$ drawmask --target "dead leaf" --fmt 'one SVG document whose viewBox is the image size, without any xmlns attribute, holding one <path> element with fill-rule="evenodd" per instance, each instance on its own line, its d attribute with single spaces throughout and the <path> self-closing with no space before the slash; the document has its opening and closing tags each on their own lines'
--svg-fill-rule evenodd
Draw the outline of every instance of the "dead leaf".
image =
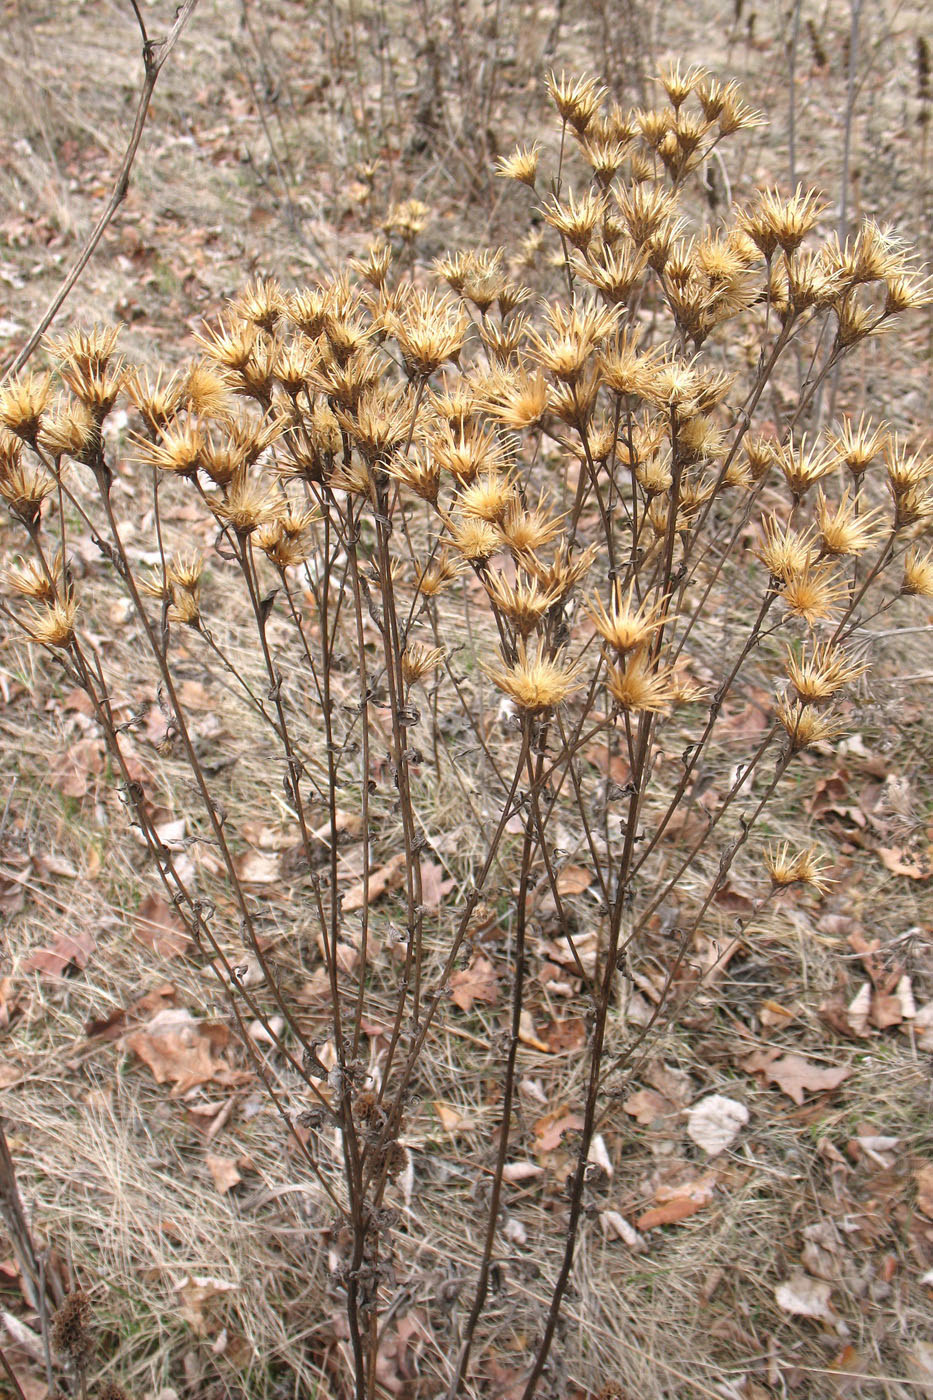
<svg viewBox="0 0 933 1400">
<path fill-rule="evenodd" d="M 917 1046 L 924 1050 L 933 1050 L 933 999 L 917 1009 L 912 1025 L 917 1038 Z"/>
<path fill-rule="evenodd" d="M 933 871 L 928 861 L 920 856 L 908 853 L 903 847 L 890 848 L 878 846 L 876 852 L 886 869 L 894 874 L 920 881 L 929 879 Z"/>
<path fill-rule="evenodd" d="M 582 893 L 593 883 L 594 877 L 592 869 L 575 865 L 566 865 L 560 871 L 557 878 L 557 887 L 559 894 L 571 896 Z"/>
<path fill-rule="evenodd" d="M 604 1235 L 608 1238 L 614 1236 L 619 1239 L 635 1252 L 642 1253 L 647 1249 L 647 1244 L 644 1238 L 620 1212 L 613 1210 L 600 1211 L 600 1224 Z"/>
<path fill-rule="evenodd" d="M 917 1209 L 929 1219 L 933 1220 L 933 1163 L 925 1163 L 914 1172 L 914 1176 L 917 1186 Z"/>
<path fill-rule="evenodd" d="M 796 1270 L 788 1280 L 775 1287 L 775 1298 L 778 1305 L 782 1310 L 797 1316 L 805 1316 L 835 1322 L 835 1315 L 831 1303 L 831 1284 L 811 1277 L 801 1270 Z"/>
<path fill-rule="evenodd" d="M 436 909 L 440 907 L 443 897 L 454 888 L 455 882 L 453 878 L 445 877 L 445 872 L 443 867 L 435 862 L 427 860 L 422 860 L 421 865 L 422 898 L 421 902 L 426 909 Z"/>
<path fill-rule="evenodd" d="M 207 1153 L 205 1157 L 205 1161 L 218 1192 L 223 1195 L 239 1184 L 242 1179 L 235 1160 Z"/>
<path fill-rule="evenodd" d="M 670 1119 L 676 1116 L 678 1111 L 672 1103 L 656 1090 L 644 1089 L 635 1092 L 623 1104 L 623 1110 L 646 1127 L 665 1119 Z"/>
<path fill-rule="evenodd" d="M 717 1178 L 714 1172 L 700 1178 L 673 1186 L 659 1187 L 654 1196 L 659 1205 L 644 1212 L 635 1222 L 637 1229 L 643 1231 L 678 1222 L 691 1216 L 706 1207 L 712 1199 Z"/>
<path fill-rule="evenodd" d="M 520 1014 L 519 1039 L 521 1043 L 541 1053 L 547 1054 L 552 1053 L 549 1044 L 541 1039 L 536 1030 L 534 1020 L 530 1009 L 524 1008 Z"/>
<path fill-rule="evenodd" d="M 439 1100 L 434 1100 L 433 1105 L 442 1127 L 448 1132 L 452 1134 L 468 1125 L 468 1119 L 451 1105 Z"/>
<path fill-rule="evenodd" d="M 5 1089 L 10 1087 L 24 1077 L 25 1071 L 8 1061 L 0 1059 L 0 1089 Z"/>
<path fill-rule="evenodd" d="M 281 863 L 279 853 L 248 850 L 235 857 L 234 864 L 238 877 L 246 884 L 269 885 L 277 883 L 281 877 Z"/>
<path fill-rule="evenodd" d="M 714 1156 L 722 1152 L 733 1143 L 739 1132 L 749 1122 L 749 1113 L 744 1103 L 715 1094 L 706 1097 L 693 1106 L 688 1114 L 687 1131 L 689 1136 L 707 1155 Z"/>
<path fill-rule="evenodd" d="M 563 1106 L 541 1117 L 534 1123 L 533 1128 L 536 1139 L 536 1150 L 540 1153 L 554 1152 L 560 1145 L 565 1133 L 581 1129 L 584 1124 L 583 1118 Z"/>
<path fill-rule="evenodd" d="M 342 906 L 344 913 L 353 912 L 362 908 L 366 903 L 371 904 L 381 897 L 386 891 L 396 888 L 402 883 L 406 859 L 405 852 L 401 850 L 388 863 L 370 872 L 368 886 L 366 890 L 361 879 L 343 895 Z"/>
<path fill-rule="evenodd" d="M 92 779 L 101 774 L 104 765 L 103 748 L 98 739 L 84 739 L 75 742 L 53 766 L 52 781 L 54 786 L 64 796 L 76 799 L 84 797 L 89 791 Z"/>
<path fill-rule="evenodd" d="M 161 1010 L 147 1022 L 146 1026 L 127 1035 L 123 1044 L 147 1064 L 158 1083 L 170 1082 L 175 1085 L 173 1094 L 179 1095 L 198 1085 L 216 1078 L 230 1080 L 230 1067 L 224 1059 L 216 1057 L 215 1051 L 228 1044 L 229 1032 L 226 1027 L 196 1019 L 186 1008 Z"/>
<path fill-rule="evenodd" d="M 158 894 L 152 893 L 144 899 L 138 909 L 134 932 L 137 939 L 160 957 L 171 957 L 179 955 L 189 947 L 191 941 L 177 910 Z"/>
<path fill-rule="evenodd" d="M 175 1287 L 181 1303 L 179 1310 L 181 1317 L 190 1325 L 197 1336 L 206 1337 L 219 1328 L 219 1323 L 216 1315 L 219 1307 L 218 1300 L 237 1287 L 234 1283 L 208 1276 L 187 1276 Z"/>
<path fill-rule="evenodd" d="M 456 1005 L 465 1012 L 471 1012 L 475 1000 L 493 1005 L 498 1000 L 499 987 L 494 968 L 488 958 L 480 954 L 473 957 L 468 967 L 452 974 L 450 981 L 451 996 Z"/>
<path fill-rule="evenodd" d="M 84 1024 L 84 1033 L 88 1039 L 117 1040 L 126 1030 L 130 1021 L 135 1020 L 148 1019 L 158 1011 L 163 1009 L 174 1000 L 176 989 L 172 983 L 165 983 L 151 990 L 135 1001 L 127 1008 L 119 1008 L 105 1017 L 93 1018 Z"/>
<path fill-rule="evenodd" d="M 765 1051 L 757 1050 L 743 1061 L 743 1066 L 748 1072 L 761 1072 L 766 1082 L 773 1082 L 799 1106 L 803 1105 L 805 1092 L 820 1092 L 836 1088 L 850 1075 L 850 1068 L 846 1066 L 824 1068 L 795 1054 L 778 1055 L 777 1051 Z"/>
<path fill-rule="evenodd" d="M 35 971 L 50 977 L 61 977 L 85 968 L 95 947 L 94 935 L 86 929 L 71 933 L 61 933 L 56 937 L 52 948 L 38 948 L 26 958 L 23 964 L 24 970 Z"/>
<path fill-rule="evenodd" d="M 503 1179 L 514 1184 L 532 1179 L 543 1174 L 544 1168 L 539 1164 L 528 1161 L 520 1161 L 507 1163 L 503 1169 Z"/>
</svg>

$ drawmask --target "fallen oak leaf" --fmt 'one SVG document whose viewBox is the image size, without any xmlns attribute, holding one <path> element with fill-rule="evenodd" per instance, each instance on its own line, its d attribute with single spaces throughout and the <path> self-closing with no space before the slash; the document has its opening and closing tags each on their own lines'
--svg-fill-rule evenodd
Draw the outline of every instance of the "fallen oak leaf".
<svg viewBox="0 0 933 1400">
<path fill-rule="evenodd" d="M 346 913 L 362 909 L 364 905 L 371 904 L 389 890 L 398 887 L 403 879 L 406 856 L 404 851 L 397 853 L 388 863 L 370 872 L 367 887 L 361 879 L 344 894 L 342 902 L 342 910 Z"/>
<path fill-rule="evenodd" d="M 801 1270 L 796 1270 L 789 1279 L 775 1287 L 775 1300 L 782 1310 L 796 1316 L 803 1316 L 835 1322 L 836 1316 L 831 1303 L 831 1284 L 809 1276 Z"/>
<path fill-rule="evenodd" d="M 229 1079 L 231 1070 L 225 1059 L 215 1057 L 215 1050 L 228 1044 L 229 1033 L 226 1027 L 197 1020 L 186 1008 L 173 1008 L 160 1011 L 142 1028 L 127 1035 L 123 1043 L 149 1067 L 158 1084 L 169 1082 L 174 1085 L 173 1095 L 181 1095 L 194 1086 L 219 1078 Z"/>
<path fill-rule="evenodd" d="M 749 1112 L 745 1105 L 735 1100 L 716 1094 L 704 1098 L 691 1108 L 688 1116 L 687 1127 L 688 1136 L 705 1152 L 711 1156 L 717 1155 L 729 1147 L 749 1120 Z"/>
<path fill-rule="evenodd" d="M 27 957 L 23 965 L 25 970 L 38 972 L 51 977 L 63 977 L 85 968 L 95 947 L 95 938 L 89 930 L 81 930 L 75 934 L 65 933 L 57 935 L 52 948 L 38 948 Z"/>
<path fill-rule="evenodd" d="M 480 954 L 474 957 L 467 968 L 455 972 L 450 979 L 451 998 L 460 1009 L 466 1012 L 471 1012 L 475 1000 L 493 1005 L 498 1000 L 499 986 L 493 965 L 489 959 Z"/>
<path fill-rule="evenodd" d="M 236 1163 L 233 1159 L 206 1153 L 205 1162 L 216 1187 L 221 1196 L 227 1193 L 241 1182 L 242 1178 Z"/>
<path fill-rule="evenodd" d="M 713 1172 L 696 1179 L 673 1186 L 661 1186 L 655 1193 L 656 1206 L 645 1211 L 634 1223 L 640 1232 L 679 1222 L 699 1212 L 711 1202 L 718 1176 Z"/>
<path fill-rule="evenodd" d="M 134 930 L 136 939 L 160 957 L 171 957 L 179 955 L 189 947 L 191 941 L 177 910 L 158 894 L 151 893 L 143 900 L 138 909 Z"/>
<path fill-rule="evenodd" d="M 584 1125 L 584 1118 L 563 1106 L 543 1116 L 534 1123 L 533 1128 L 536 1139 L 536 1150 L 540 1153 L 548 1153 L 556 1150 L 560 1146 L 564 1133 L 581 1129 Z"/>
<path fill-rule="evenodd" d="M 834 1089 L 851 1074 L 849 1066 L 823 1068 L 795 1053 L 778 1056 L 778 1052 L 757 1050 L 742 1062 L 745 1071 L 762 1074 L 766 1082 L 773 1082 L 799 1106 L 803 1105 L 805 1092 L 820 1092 Z"/>
</svg>

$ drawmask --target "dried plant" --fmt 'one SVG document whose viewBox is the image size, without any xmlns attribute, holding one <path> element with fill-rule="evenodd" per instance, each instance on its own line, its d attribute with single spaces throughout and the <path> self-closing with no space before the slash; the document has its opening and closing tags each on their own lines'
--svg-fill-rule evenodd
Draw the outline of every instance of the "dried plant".
<svg viewBox="0 0 933 1400">
<path fill-rule="evenodd" d="M 401 1218 L 421 1085 L 449 1024 L 452 980 L 484 936 L 510 993 L 508 1028 L 487 1047 L 499 1097 L 485 1211 L 464 1302 L 434 1318 L 433 1393 L 464 1394 L 473 1384 L 506 1199 L 531 961 L 542 926 L 561 947 L 587 1037 L 564 1219 L 542 1251 L 550 1294 L 543 1312 L 529 1311 L 525 1400 L 539 1391 L 573 1266 L 594 1139 L 645 1043 L 696 991 L 682 976 L 691 948 L 782 782 L 852 719 L 848 694 L 871 673 L 863 626 L 907 597 L 933 595 L 928 531 L 933 517 L 933 455 L 862 417 L 816 431 L 813 410 L 823 385 L 843 361 L 931 298 L 906 249 L 872 222 L 845 239 L 821 235 L 825 208 L 814 191 L 763 190 L 720 227 L 696 221 L 690 181 L 725 139 L 760 121 L 733 85 L 676 65 L 660 77 L 661 105 L 622 112 L 594 79 L 552 75 L 561 151 L 554 171 L 535 144 L 498 163 L 553 232 L 549 263 L 540 248 L 460 251 L 435 266 L 441 287 L 424 285 L 411 250 L 429 211 L 411 201 L 393 211 L 382 240 L 345 275 L 290 293 L 271 281 L 250 284 L 200 340 L 200 362 L 153 378 L 123 363 L 110 328 L 74 334 L 51 349 L 55 373 L 24 374 L 0 391 L 0 491 L 22 536 L 7 575 L 6 621 L 88 694 L 146 851 L 209 976 L 219 977 L 246 1049 L 330 1218 L 332 1278 L 345 1317 L 343 1390 L 361 1400 L 376 1393 L 381 1324 L 411 1250 Z M 292 836 L 304 927 L 289 950 L 313 989 L 313 1015 L 290 991 L 263 928 L 263 898 L 245 877 L 218 770 L 185 700 L 182 673 L 194 660 L 223 680 L 242 708 Z M 167 724 L 159 749 L 187 769 L 169 796 L 188 822 L 185 861 L 159 837 L 160 769 L 140 762 L 139 718 L 128 704 L 95 594 L 76 576 L 71 547 L 75 531 L 89 535 L 132 609 Z M 646 1020 L 626 1016 L 627 978 L 660 906 L 676 907 L 665 977 Z M 791 885 L 825 886 L 825 861 L 784 844 L 754 857 L 762 906 Z M 722 721 L 750 678 L 771 690 L 766 724 L 740 755 Z M 455 908 L 426 896 L 426 861 L 443 857 L 461 892 Z M 348 825 L 363 834 L 359 897 L 348 900 L 341 853 Z M 430 815 L 442 804 L 462 806 L 463 850 L 444 848 Z M 560 877 L 569 859 L 591 871 L 596 898 L 583 910 Z M 811 369 L 791 401 L 775 385 L 796 352 Z M 706 764 L 728 752 L 731 779 L 711 797 L 702 787 Z M 117 404 L 132 406 L 136 429 L 122 444 L 108 426 Z M 145 559 L 124 524 L 130 504 L 146 535 Z M 247 1023 L 258 1024 L 274 1056 L 259 1055 Z"/>
</svg>

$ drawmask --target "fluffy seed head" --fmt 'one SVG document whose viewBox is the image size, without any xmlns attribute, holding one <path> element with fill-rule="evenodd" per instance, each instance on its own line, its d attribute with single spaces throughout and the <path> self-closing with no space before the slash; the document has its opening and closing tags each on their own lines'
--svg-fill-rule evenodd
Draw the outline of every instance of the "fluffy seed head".
<svg viewBox="0 0 933 1400">
<path fill-rule="evenodd" d="M 580 661 L 568 662 L 562 655 L 548 656 L 541 647 L 534 655 L 528 652 L 524 644 L 520 642 L 517 660 L 511 665 L 500 662 L 484 668 L 492 680 L 513 702 L 519 710 L 528 715 L 538 715 L 556 708 L 582 686 Z"/>
</svg>

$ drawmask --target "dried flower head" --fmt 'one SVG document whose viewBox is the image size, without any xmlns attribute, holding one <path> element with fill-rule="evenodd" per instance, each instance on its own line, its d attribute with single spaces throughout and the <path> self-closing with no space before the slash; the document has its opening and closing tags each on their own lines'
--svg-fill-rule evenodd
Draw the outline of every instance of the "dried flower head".
<svg viewBox="0 0 933 1400">
<path fill-rule="evenodd" d="M 511 664 L 500 662 L 483 667 L 491 679 L 525 715 L 538 715 L 554 709 L 581 687 L 581 662 L 568 662 L 562 655 L 550 656 L 541 645 L 533 655 L 528 652 L 524 643 L 520 643 L 516 661 Z"/>
<path fill-rule="evenodd" d="M 31 640 L 38 644 L 51 647 L 65 648 L 70 645 L 74 637 L 74 623 L 77 611 L 77 604 L 72 596 L 64 599 L 58 598 L 43 609 L 36 609 L 24 620 L 23 625 Z"/>
<path fill-rule="evenodd" d="M 783 889 L 799 884 L 809 885 L 821 893 L 825 893 L 833 882 L 824 872 L 829 864 L 828 858 L 818 852 L 814 846 L 791 853 L 788 843 L 784 841 L 779 847 L 767 849 L 763 858 L 774 890 Z"/>
<path fill-rule="evenodd" d="M 779 704 L 776 715 L 778 721 L 785 730 L 791 753 L 797 753 L 818 743 L 825 742 L 836 736 L 842 727 L 841 721 L 829 711 L 797 701 L 791 701 L 785 698 Z"/>
<path fill-rule="evenodd" d="M 530 147 L 518 145 L 508 157 L 500 157 L 496 163 L 496 174 L 501 177 L 515 180 L 534 189 L 540 154 L 540 145 L 536 142 Z"/>
<path fill-rule="evenodd" d="M 20 439 L 32 445 L 36 442 L 44 413 L 51 399 L 51 375 L 47 373 L 24 372 L 7 382 L 0 391 L 0 424 Z"/>
<path fill-rule="evenodd" d="M 738 225 L 767 258 L 771 258 L 779 246 L 788 255 L 796 252 L 806 235 L 819 221 L 825 211 L 819 192 L 812 190 L 805 192 L 799 184 L 793 196 L 786 198 L 776 190 L 763 190 L 750 210 L 740 210 L 737 217 Z"/>
<path fill-rule="evenodd" d="M 432 673 L 445 657 L 445 650 L 441 647 L 429 647 L 418 641 L 408 643 L 401 655 L 401 669 L 404 682 L 409 686 L 423 679 Z"/>
<path fill-rule="evenodd" d="M 629 654 L 623 664 L 609 667 L 607 679 L 608 689 L 618 707 L 627 713 L 666 713 L 675 701 L 676 691 L 671 670 L 653 657 L 646 648 Z"/>
<path fill-rule="evenodd" d="M 900 592 L 905 595 L 929 598 L 933 596 L 933 549 L 922 552 L 917 549 L 910 549 L 905 555 L 903 563 L 904 571 Z"/>
<path fill-rule="evenodd" d="M 61 1306 L 52 1318 L 51 1339 L 54 1352 L 66 1359 L 81 1371 L 85 1368 L 92 1352 L 91 1321 L 91 1305 L 87 1294 L 79 1289 L 67 1294 Z"/>
<path fill-rule="evenodd" d="M 889 430 L 885 424 L 872 425 L 863 414 L 857 424 L 850 418 L 844 418 L 839 430 L 826 433 L 827 445 L 832 448 L 854 477 L 860 477 L 878 456 L 883 452 L 889 441 Z"/>
<path fill-rule="evenodd" d="M 501 572 L 489 571 L 483 579 L 488 593 L 495 606 L 510 622 L 519 636 L 526 638 L 537 628 L 541 620 L 559 600 L 559 595 L 554 589 L 544 590 L 536 579 L 520 575 L 511 583 Z"/>
<path fill-rule="evenodd" d="M 561 72 L 559 79 L 552 71 L 546 78 L 547 90 L 563 121 L 572 125 L 577 132 L 584 133 L 596 114 L 606 93 L 595 78 L 584 76 L 574 79 Z"/>
<path fill-rule="evenodd" d="M 818 705 L 826 702 L 845 686 L 864 674 L 868 668 L 866 662 L 855 659 L 838 646 L 830 642 L 818 644 L 798 655 L 791 649 L 787 649 L 786 663 L 788 678 L 799 700 L 808 705 Z"/>
<path fill-rule="evenodd" d="M 880 508 L 859 515 L 856 501 L 850 499 L 850 492 L 848 487 L 837 505 L 830 504 L 820 487 L 818 494 L 816 511 L 817 519 L 817 534 L 823 555 L 838 557 L 861 554 L 877 542 L 883 532 L 879 525 L 885 514 Z"/>
<path fill-rule="evenodd" d="M 786 604 L 788 614 L 799 617 L 813 627 L 819 621 L 831 619 L 839 605 L 849 597 L 849 588 L 844 580 L 827 560 L 813 565 L 787 579 L 781 592 L 781 596 Z"/>
<path fill-rule="evenodd" d="M 672 618 L 667 611 L 667 599 L 635 603 L 635 581 L 631 582 L 624 596 L 620 580 L 615 580 L 609 609 L 607 610 L 598 596 L 593 596 L 588 605 L 590 614 L 601 637 L 612 650 L 621 655 L 644 646 L 655 632 Z"/>
<path fill-rule="evenodd" d="M 458 358 L 468 331 L 469 323 L 457 302 L 446 293 L 431 292 L 419 292 L 408 304 L 393 326 L 393 334 L 405 361 L 406 367 L 412 376 L 428 376 L 447 361 L 454 361 Z"/>
<path fill-rule="evenodd" d="M 211 501 L 211 508 L 216 516 L 242 537 L 249 535 L 260 526 L 274 519 L 281 511 L 281 499 L 265 486 L 244 467 L 235 473 L 225 499 L 220 501 Z"/>
</svg>

